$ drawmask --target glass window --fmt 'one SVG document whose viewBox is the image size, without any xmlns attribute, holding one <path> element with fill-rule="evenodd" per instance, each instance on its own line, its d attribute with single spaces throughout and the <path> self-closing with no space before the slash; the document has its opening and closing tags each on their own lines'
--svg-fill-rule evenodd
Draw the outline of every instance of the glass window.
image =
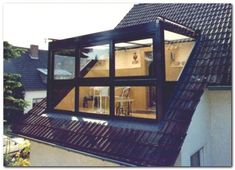
<svg viewBox="0 0 235 170">
<path fill-rule="evenodd" d="M 115 115 L 118 116 L 122 116 L 133 117 L 151 119 L 156 119 L 156 88 L 151 86 L 152 87 L 142 86 L 117 86 L 119 87 L 115 87 Z"/>
<path fill-rule="evenodd" d="M 41 102 L 44 98 L 33 98 L 32 103 L 33 108 L 37 103 Z"/>
<path fill-rule="evenodd" d="M 203 148 L 200 149 L 196 152 L 190 157 L 190 165 L 193 167 L 198 167 L 203 166 Z"/>
<path fill-rule="evenodd" d="M 82 112 L 98 114 L 109 114 L 109 109 L 110 105 L 109 98 L 109 87 L 105 86 L 80 86 L 79 89 L 79 111 Z"/>
<path fill-rule="evenodd" d="M 151 74 L 153 66 L 151 64 L 153 60 L 152 51 L 152 38 L 148 38 L 150 39 L 144 39 L 140 40 L 130 41 L 118 43 L 115 44 L 115 75 L 118 76 L 147 76 Z"/>
<path fill-rule="evenodd" d="M 75 76 L 75 49 L 63 49 L 65 50 L 56 51 L 54 55 L 54 79 L 73 79 Z"/>
<path fill-rule="evenodd" d="M 166 76 L 165 74 L 166 80 L 167 81 L 176 81 L 178 80 L 185 65 L 190 55 L 195 43 L 195 40 L 189 37 L 179 34 L 168 31 L 164 31 L 165 45 L 165 70 Z"/>
<path fill-rule="evenodd" d="M 105 45 L 94 46 L 90 47 L 85 47 L 81 48 L 80 57 L 80 76 L 83 77 L 108 77 L 109 75 L 109 44 L 105 44 Z"/>
<path fill-rule="evenodd" d="M 75 88 L 71 86 L 61 85 L 54 85 L 53 90 L 53 94 L 52 98 L 53 102 L 53 106 L 55 110 L 62 110 L 71 111 L 75 111 Z"/>
</svg>

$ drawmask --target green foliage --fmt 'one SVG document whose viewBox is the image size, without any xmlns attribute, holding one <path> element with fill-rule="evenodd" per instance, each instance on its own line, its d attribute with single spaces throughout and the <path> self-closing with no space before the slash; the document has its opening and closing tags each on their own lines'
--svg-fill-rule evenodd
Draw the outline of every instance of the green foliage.
<svg viewBox="0 0 235 170">
<path fill-rule="evenodd" d="M 4 119 L 10 121 L 8 120 L 14 119 L 15 115 L 16 114 L 23 113 L 24 108 L 28 106 L 28 103 L 22 99 L 24 98 L 23 92 L 23 88 L 22 85 L 20 81 L 20 74 L 4 73 Z M 4 42 L 4 60 L 8 60 L 16 58 L 20 56 L 25 50 L 15 47 L 11 45 L 7 42 Z"/>
<path fill-rule="evenodd" d="M 23 53 L 26 51 L 24 49 L 15 47 L 10 44 L 6 41 L 3 42 L 4 52 L 4 60 L 6 60 L 13 59 L 18 57 Z"/>
<path fill-rule="evenodd" d="M 16 161 L 13 165 L 14 166 L 18 166 L 16 167 L 23 166 L 29 166 L 30 164 L 28 159 L 23 159 L 22 157 L 18 157 Z"/>
<path fill-rule="evenodd" d="M 30 154 L 30 144 L 29 140 L 24 140 L 24 142 L 23 143 L 19 145 L 20 151 L 19 151 L 14 155 L 5 154 L 4 157 L 4 166 L 9 167 L 15 166 L 16 167 L 26 166 L 30 166 L 29 158 Z"/>
<path fill-rule="evenodd" d="M 30 164 L 29 160 L 30 152 L 30 144 L 29 140 L 24 140 L 24 143 L 20 145 L 21 151 L 16 154 L 15 157 L 14 161 L 13 166 L 29 166 Z"/>
<path fill-rule="evenodd" d="M 4 74 L 4 109 L 10 109 L 14 110 L 23 111 L 24 108 L 28 106 L 27 102 L 26 102 L 21 98 L 23 98 L 23 94 L 21 93 L 23 90 L 22 84 L 20 82 L 20 75 L 16 74 Z"/>
</svg>

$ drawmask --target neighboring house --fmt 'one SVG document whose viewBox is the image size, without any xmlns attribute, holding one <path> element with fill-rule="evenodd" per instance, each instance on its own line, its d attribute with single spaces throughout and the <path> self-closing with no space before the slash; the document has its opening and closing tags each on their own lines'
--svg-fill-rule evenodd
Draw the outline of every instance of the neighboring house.
<svg viewBox="0 0 235 170">
<path fill-rule="evenodd" d="M 186 137 L 180 152 L 176 165 L 181 166 L 232 166 L 232 114 L 231 107 L 232 105 L 231 100 L 232 96 L 231 87 L 218 87 L 208 86 L 203 95 L 201 99 L 193 116 L 191 123 L 187 132 L 187 137 Z"/>
<path fill-rule="evenodd" d="M 32 166 L 188 166 L 232 166 L 231 110 L 232 28 L 232 4 L 138 4 L 133 7 L 114 30 L 51 42 L 48 49 L 53 52 L 49 59 L 49 69 L 48 96 L 31 110 L 26 118 L 13 128 L 13 132 L 31 140 L 31 153 L 30 157 Z M 69 77 L 55 75 L 57 69 L 67 70 Z"/>
<path fill-rule="evenodd" d="M 45 50 L 39 50 L 37 45 L 31 45 L 30 49 L 26 49 L 26 52 L 22 54 L 19 58 L 13 59 L 8 60 L 10 61 L 4 61 L 4 73 L 13 73 L 20 74 L 21 76 L 21 80 L 24 90 L 24 94 L 25 92 L 24 99 L 29 103 L 29 107 L 25 108 L 24 113 L 26 113 L 30 110 L 31 110 L 34 105 L 39 102 L 44 98 L 46 97 L 46 87 L 47 72 L 44 72 L 41 70 L 45 70 L 47 71 L 47 64 L 48 52 Z"/>
</svg>

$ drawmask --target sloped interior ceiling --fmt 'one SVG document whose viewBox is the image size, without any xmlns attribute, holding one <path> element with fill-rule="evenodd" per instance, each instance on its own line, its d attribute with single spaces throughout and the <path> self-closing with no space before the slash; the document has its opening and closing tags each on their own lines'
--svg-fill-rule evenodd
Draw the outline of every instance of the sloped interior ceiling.
<svg viewBox="0 0 235 170">
<path fill-rule="evenodd" d="M 61 110 L 65 110 L 74 111 L 75 103 L 75 88 L 74 88 L 68 92 L 63 98 L 55 107 L 55 109 Z"/>
<path fill-rule="evenodd" d="M 66 109 L 67 108 L 69 109 L 74 103 L 73 95 L 74 95 L 75 88 L 70 86 L 71 85 L 59 84 L 55 84 L 53 87 L 53 92 L 52 97 L 53 103 L 52 101 L 54 109 L 68 110 Z M 62 109 L 63 106 L 66 107 L 65 109 Z"/>
</svg>

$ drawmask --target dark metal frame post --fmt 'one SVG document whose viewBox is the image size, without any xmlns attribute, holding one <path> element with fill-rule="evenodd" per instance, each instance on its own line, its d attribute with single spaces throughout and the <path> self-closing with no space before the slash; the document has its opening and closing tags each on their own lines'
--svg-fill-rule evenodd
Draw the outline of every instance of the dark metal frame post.
<svg viewBox="0 0 235 170">
<path fill-rule="evenodd" d="M 153 45 L 154 49 L 154 56 L 156 59 L 156 64 L 155 62 L 156 67 L 155 71 L 156 71 L 157 84 L 156 89 L 157 101 L 156 108 L 158 115 L 158 119 L 162 119 L 164 114 L 163 99 L 163 93 L 165 78 L 165 66 L 164 47 L 164 34 L 163 23 L 159 20 L 157 20 L 156 23 L 156 33 L 154 37 L 154 41 Z"/>
<path fill-rule="evenodd" d="M 78 108 L 79 106 L 79 80 L 80 64 L 80 55 L 79 57 L 80 53 L 79 48 L 80 47 L 76 46 L 75 53 L 75 106 L 74 104 L 75 109 L 74 109 L 76 114 L 79 114 Z"/>
<path fill-rule="evenodd" d="M 51 103 L 49 102 L 48 101 L 51 101 L 51 94 L 50 96 L 51 90 L 51 83 L 49 83 L 51 78 L 51 68 L 52 70 L 51 66 L 51 62 L 50 59 L 51 61 L 52 52 L 50 50 L 50 43 L 49 43 L 48 47 L 49 51 L 48 54 L 48 58 L 47 65 L 48 63 L 47 73 L 47 111 L 50 111 L 51 105 L 50 107 Z"/>
<path fill-rule="evenodd" d="M 54 75 L 54 63 L 53 65 L 54 61 L 54 53 L 51 49 L 51 43 L 53 42 L 49 42 L 48 48 L 49 47 L 48 57 L 48 61 L 47 76 L 47 109 L 45 110 L 50 111 L 52 111 L 52 103 L 48 101 L 52 101 L 53 97 L 52 98 L 53 88 L 53 80 L 52 82 Z"/>
<path fill-rule="evenodd" d="M 115 113 L 115 89 L 114 85 L 115 69 L 115 48 L 114 43 L 111 39 L 110 43 L 109 54 L 110 59 L 109 57 L 110 64 L 109 62 L 109 69 L 110 83 L 110 87 L 109 85 L 110 91 L 110 113 L 111 117 L 113 117 Z"/>
</svg>

